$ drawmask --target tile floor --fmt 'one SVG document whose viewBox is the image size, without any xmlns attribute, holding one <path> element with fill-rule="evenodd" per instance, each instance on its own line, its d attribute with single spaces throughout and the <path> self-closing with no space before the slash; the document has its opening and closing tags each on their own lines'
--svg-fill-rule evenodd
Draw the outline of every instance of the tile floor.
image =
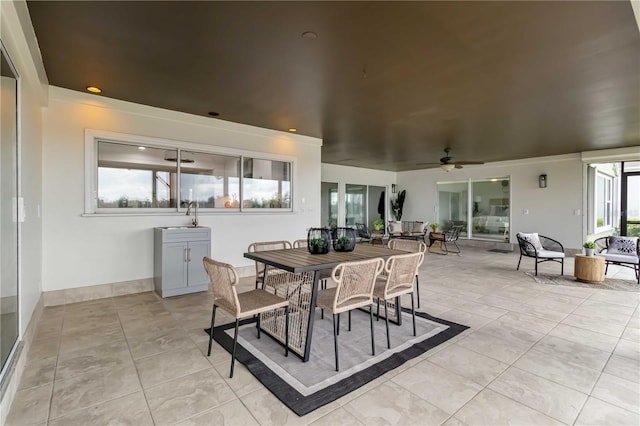
<svg viewBox="0 0 640 426">
<path fill-rule="evenodd" d="M 233 379 L 228 378 L 230 356 L 216 344 L 211 357 L 206 357 L 207 336 L 201 331 L 209 323 L 211 299 L 206 293 L 161 300 L 153 292 L 48 308 L 44 312 L 21 383 L 7 420 L 10 425 L 77 425 L 128 424 L 132 425 L 293 424 L 336 425 L 363 424 L 494 425 L 499 424 L 640 425 L 640 322 L 638 293 L 539 284 L 515 268 L 518 256 L 465 248 L 462 256 L 428 255 L 420 272 L 422 311 L 472 327 L 463 334 L 342 398 L 301 418 L 292 413 L 239 364 Z M 632 278 L 632 270 L 612 267 L 611 274 Z M 559 272 L 558 264 L 542 265 L 541 271 Z M 531 259 L 523 259 L 523 270 L 532 269 Z M 568 259 L 565 269 L 571 275 L 573 259 Z M 252 279 L 245 279 L 243 285 L 252 288 Z"/>
</svg>

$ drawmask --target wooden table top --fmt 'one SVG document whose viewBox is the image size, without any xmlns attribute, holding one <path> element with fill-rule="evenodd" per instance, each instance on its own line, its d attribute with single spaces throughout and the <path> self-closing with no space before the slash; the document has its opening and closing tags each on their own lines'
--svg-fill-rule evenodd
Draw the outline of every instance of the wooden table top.
<svg viewBox="0 0 640 426">
<path fill-rule="evenodd" d="M 331 250 L 326 254 L 313 254 L 309 253 L 307 248 L 300 248 L 276 250 L 253 252 L 244 253 L 244 257 L 259 262 L 294 273 L 332 269 L 340 263 L 351 261 L 363 260 L 380 257 L 385 259 L 393 255 L 407 254 L 405 251 L 393 250 L 386 247 L 378 246 L 367 244 L 357 244 L 353 252 L 338 252 Z"/>
</svg>

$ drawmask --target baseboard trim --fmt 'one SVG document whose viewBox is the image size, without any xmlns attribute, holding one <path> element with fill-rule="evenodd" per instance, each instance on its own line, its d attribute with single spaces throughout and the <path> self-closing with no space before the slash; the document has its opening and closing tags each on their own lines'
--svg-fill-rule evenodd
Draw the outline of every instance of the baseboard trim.
<svg viewBox="0 0 640 426">
<path fill-rule="evenodd" d="M 153 278 L 142 279 L 91 286 L 43 292 L 44 302 L 44 306 L 55 306 L 86 301 L 132 294 L 150 291 L 154 291 L 154 282 Z"/>
</svg>

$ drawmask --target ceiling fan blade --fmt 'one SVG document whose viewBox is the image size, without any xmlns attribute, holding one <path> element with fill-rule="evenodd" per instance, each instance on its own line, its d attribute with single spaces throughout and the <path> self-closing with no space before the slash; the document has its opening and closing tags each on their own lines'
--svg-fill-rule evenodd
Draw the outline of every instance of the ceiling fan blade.
<svg viewBox="0 0 640 426">
<path fill-rule="evenodd" d="M 480 165 L 484 164 L 484 162 L 478 161 L 458 161 L 454 163 L 457 165 Z"/>
<path fill-rule="evenodd" d="M 422 162 L 418 163 L 414 163 L 418 166 L 423 166 L 432 165 L 437 166 L 435 165 L 439 165 L 442 163 L 434 162 Z"/>
</svg>

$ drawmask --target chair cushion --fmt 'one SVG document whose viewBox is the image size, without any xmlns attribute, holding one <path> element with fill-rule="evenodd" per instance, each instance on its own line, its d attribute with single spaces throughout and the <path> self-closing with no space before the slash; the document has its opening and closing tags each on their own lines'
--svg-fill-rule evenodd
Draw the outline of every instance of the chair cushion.
<svg viewBox="0 0 640 426">
<path fill-rule="evenodd" d="M 543 250 L 542 244 L 541 243 L 539 239 L 538 233 L 518 233 L 519 236 L 524 240 L 531 243 L 537 251 Z"/>
<path fill-rule="evenodd" d="M 538 259 L 539 258 L 564 258 L 565 256 L 564 252 L 550 251 L 542 249 L 541 250 L 537 250 Z"/>
<path fill-rule="evenodd" d="M 415 233 L 423 233 L 425 228 L 425 226 L 423 222 L 413 222 L 412 231 L 410 232 Z"/>
<path fill-rule="evenodd" d="M 640 257 L 633 255 L 616 254 L 608 253 L 602 253 L 598 255 L 604 257 L 606 261 L 615 262 L 635 264 L 640 264 Z"/>
<path fill-rule="evenodd" d="M 608 254 L 617 254 L 630 255 L 635 254 L 637 257 L 637 251 L 638 237 L 613 237 L 609 237 L 607 251 Z"/>
<path fill-rule="evenodd" d="M 389 232 L 393 234 L 401 234 L 402 232 L 402 223 L 400 222 L 396 222 L 392 221 L 390 222 L 389 223 Z"/>
<path fill-rule="evenodd" d="M 371 305 L 372 301 L 372 298 L 366 297 L 355 298 L 347 301 L 340 305 L 339 304 L 334 312 L 333 309 L 333 304 L 335 299 L 336 287 L 332 287 L 325 290 L 318 291 L 316 305 L 319 308 L 327 310 L 331 313 L 337 314 L 343 312 L 365 306 Z"/>
</svg>

